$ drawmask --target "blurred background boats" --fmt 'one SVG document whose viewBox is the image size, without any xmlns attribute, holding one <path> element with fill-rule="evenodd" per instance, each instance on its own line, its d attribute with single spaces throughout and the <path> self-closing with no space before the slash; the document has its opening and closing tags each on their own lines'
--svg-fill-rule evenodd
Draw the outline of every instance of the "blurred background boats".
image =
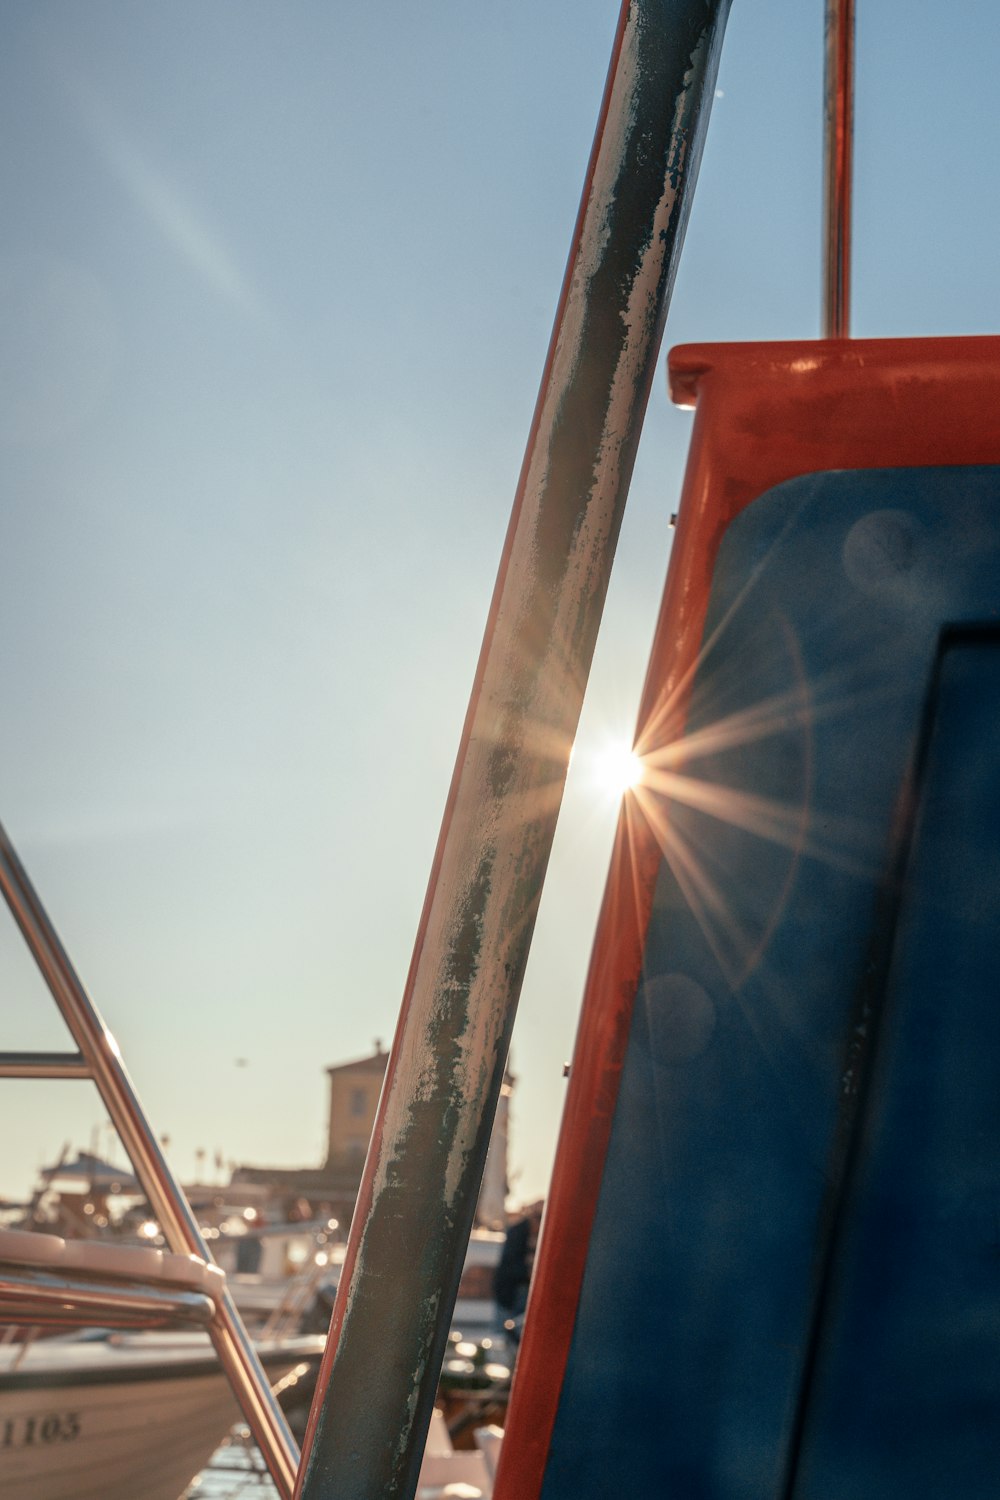
<svg viewBox="0 0 1000 1500">
<path fill-rule="evenodd" d="M 8 1500 L 175 1500 L 209 1461 L 240 1418 L 235 1398 L 207 1335 L 196 1332 L 147 1333 L 94 1330 L 0 1347 L 0 1498 Z M 259 1343 L 257 1352 L 279 1398 L 291 1408 L 301 1404 L 302 1390 L 311 1391 L 324 1340 L 316 1337 Z"/>
<path fill-rule="evenodd" d="M 259 1485 L 262 1471 L 242 1453 L 238 1406 L 207 1333 L 173 1325 L 206 1317 L 218 1269 L 160 1250 L 158 1224 L 129 1206 L 102 1227 L 107 1215 L 49 1201 L 50 1188 L 34 1201 L 34 1212 L 88 1225 L 90 1235 L 67 1240 L 53 1233 L 51 1222 L 28 1229 L 0 1229 L 0 1296 L 36 1295 L 38 1324 L 8 1325 L 0 1349 L 0 1500 L 175 1500 L 206 1467 L 246 1484 Z M 231 1274 L 262 1365 L 295 1440 L 303 1437 L 344 1254 L 336 1221 L 299 1220 L 265 1223 L 260 1208 L 238 1214 L 226 1200 L 203 1232 L 223 1263 L 247 1264 L 246 1246 L 254 1243 L 257 1271 Z M 497 1326 L 491 1286 L 505 1237 L 498 1231 L 474 1232 L 440 1385 L 439 1412 L 427 1473 L 490 1492 L 482 1444 L 497 1441 L 509 1398 L 514 1346 Z M 115 1310 L 116 1328 L 85 1326 L 95 1314 L 93 1296 L 102 1297 L 125 1281 L 137 1305 Z M 122 1184 L 102 1161 L 86 1186 Z M 174 1288 L 177 1306 L 157 1305 L 154 1283 Z M 139 1292 L 132 1282 L 140 1274 L 155 1291 Z M 169 1331 L 139 1329 L 142 1322 L 170 1324 Z M 62 1331 L 76 1316 L 81 1327 Z"/>
<path fill-rule="evenodd" d="M 201 1494 L 200 1474 L 222 1494 L 260 1493 L 267 1480 L 207 1334 L 177 1327 L 168 1332 L 82 1326 L 69 1333 L 43 1325 L 6 1328 L 0 1350 L 0 1500 L 176 1500 L 183 1490 Z M 345 1235 L 338 1218 L 317 1215 L 308 1199 L 288 1197 L 287 1182 L 240 1181 L 191 1185 L 186 1191 L 206 1243 L 225 1278 L 295 1439 L 302 1440 L 344 1257 Z M 94 1150 L 72 1151 L 67 1144 L 55 1162 L 41 1169 L 29 1200 L 3 1205 L 0 1224 L 0 1279 L 34 1264 L 33 1276 L 57 1269 L 60 1256 L 100 1278 L 130 1256 L 161 1256 L 166 1242 L 135 1173 Z M 499 1327 L 492 1283 L 506 1238 L 503 1230 L 476 1227 L 470 1241 L 440 1386 L 440 1418 L 426 1472 L 487 1491 L 489 1475 L 476 1433 L 504 1422 L 515 1347 Z"/>
</svg>

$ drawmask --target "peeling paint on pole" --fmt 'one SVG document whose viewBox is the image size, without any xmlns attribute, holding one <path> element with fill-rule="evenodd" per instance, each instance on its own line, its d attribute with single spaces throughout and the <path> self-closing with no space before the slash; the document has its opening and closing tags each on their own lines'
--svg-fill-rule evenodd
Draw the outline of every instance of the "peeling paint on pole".
<svg viewBox="0 0 1000 1500">
<path fill-rule="evenodd" d="M 303 1500 L 387 1500 L 413 1496 L 556 820 L 700 155 L 730 0 L 626 0 L 561 300 L 351 1236 L 298 1490 Z"/>
</svg>

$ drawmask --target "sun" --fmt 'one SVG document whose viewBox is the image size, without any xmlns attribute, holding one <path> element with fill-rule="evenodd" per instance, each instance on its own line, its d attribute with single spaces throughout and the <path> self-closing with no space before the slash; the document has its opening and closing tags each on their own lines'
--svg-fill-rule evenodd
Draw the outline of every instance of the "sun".
<svg viewBox="0 0 1000 1500">
<path fill-rule="evenodd" d="M 626 740 L 608 744 L 595 753 L 593 760 L 594 779 L 603 792 L 618 800 L 642 781 L 644 772 L 643 762 Z"/>
</svg>

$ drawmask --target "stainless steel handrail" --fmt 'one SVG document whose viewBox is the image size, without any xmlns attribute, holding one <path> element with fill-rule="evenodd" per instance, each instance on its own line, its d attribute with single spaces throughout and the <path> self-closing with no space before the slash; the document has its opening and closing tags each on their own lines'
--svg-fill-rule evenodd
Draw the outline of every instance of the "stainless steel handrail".
<svg viewBox="0 0 1000 1500">
<path fill-rule="evenodd" d="M 51 1328 L 73 1328 L 89 1323 L 103 1327 L 137 1329 L 184 1326 L 209 1329 L 214 1315 L 214 1304 L 210 1295 L 189 1290 L 74 1276 L 71 1280 L 61 1273 L 29 1267 L 14 1267 L 0 1263 L 0 1322 Z"/>
<path fill-rule="evenodd" d="M 91 1079 L 91 1071 L 84 1058 L 78 1053 L 40 1052 L 0 1052 L 0 1078 L 49 1079 L 63 1079 L 68 1078 Z"/>
<path fill-rule="evenodd" d="M 115 1040 L 80 981 L 6 831 L 0 825 L 0 889 L 79 1050 L 80 1056 L 99 1093 L 171 1251 L 197 1255 L 211 1264 L 212 1256 L 180 1185 L 173 1176 L 139 1102 Z M 292 1496 L 298 1460 L 297 1447 L 227 1288 L 215 1295 L 215 1309 L 209 1330 L 219 1358 L 282 1499 Z M 72 1071 L 58 1076 L 82 1076 Z"/>
</svg>

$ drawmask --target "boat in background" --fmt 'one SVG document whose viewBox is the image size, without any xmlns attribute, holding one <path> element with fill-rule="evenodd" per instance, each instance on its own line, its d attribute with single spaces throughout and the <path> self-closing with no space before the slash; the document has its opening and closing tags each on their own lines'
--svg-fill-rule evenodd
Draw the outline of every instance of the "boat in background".
<svg viewBox="0 0 1000 1500">
<path fill-rule="evenodd" d="M 851 0 L 829 0 L 827 35 L 833 183 L 825 338 L 784 344 L 687 345 L 670 356 L 672 394 L 699 412 L 636 743 L 643 771 L 623 809 L 585 995 L 507 1429 L 494 1475 L 495 1432 L 470 1457 L 454 1452 L 435 1402 L 535 913 L 714 86 L 729 0 L 625 0 L 566 282 L 351 1233 L 300 1462 L 207 1244 L 157 1150 L 117 1057 L 0 833 L 6 894 L 69 1021 L 79 1053 L 7 1060 L 9 1076 L 90 1077 L 99 1085 L 174 1254 L 161 1263 L 109 1246 L 36 1256 L 0 1238 L 0 1291 L 25 1323 L 83 1324 L 104 1308 L 122 1327 L 204 1325 L 234 1382 L 283 1498 L 495 1496 L 509 1500 L 605 1500 L 610 1495 L 878 1495 L 886 1500 L 993 1500 L 1000 1461 L 1000 1315 L 992 1193 L 1000 1136 L 997 1106 L 1000 770 L 1000 339 L 848 339 Z M 36 1500 L 114 1500 L 115 1464 L 134 1463 L 132 1500 L 169 1500 L 156 1486 L 170 1443 L 121 1428 L 90 1489 L 82 1408 L 47 1404 L 62 1384 L 48 1372 L 36 1407 L 2 1419 L 0 1444 Z M 193 1438 L 206 1407 L 182 1401 L 181 1424 Z M 63 1490 L 40 1490 L 49 1457 Z M 12 1381 L 24 1380 L 21 1349 L 10 1351 Z"/>
<path fill-rule="evenodd" d="M 226 1272 L 228 1286 L 242 1317 L 256 1337 L 267 1338 L 301 1331 L 326 1332 L 340 1279 L 346 1248 L 336 1220 L 276 1221 L 230 1215 L 223 1218 L 217 1228 L 202 1226 L 216 1264 Z M 473 1340 L 497 1333 L 497 1313 L 492 1283 L 506 1237 L 502 1231 L 476 1228 L 471 1233 L 451 1326 Z"/>
<path fill-rule="evenodd" d="M 241 1415 L 230 1385 L 206 1334 L 194 1332 L 151 1333 L 95 1331 L 0 1347 L 0 1500 L 176 1500 L 223 1442 Z M 325 1340 L 305 1337 L 258 1344 L 257 1351 L 273 1390 L 288 1413 L 307 1404 Z"/>
<path fill-rule="evenodd" d="M 329 1283 L 336 1287 L 345 1249 L 336 1219 L 269 1222 L 260 1217 L 243 1214 L 224 1217 L 217 1228 L 202 1227 L 216 1263 L 225 1271 L 234 1301 L 246 1325 L 264 1338 L 297 1330 L 321 1291 Z"/>
<path fill-rule="evenodd" d="M 207 1333 L 226 1274 L 200 1259 L 98 1238 L 72 1242 L 42 1231 L 0 1231 L 0 1316 L 18 1318 L 24 1337 L 0 1343 L 0 1500 L 176 1500 L 224 1441 L 240 1415 L 231 1384 Z M 439 1428 L 427 1472 L 457 1483 L 477 1482 L 476 1493 L 489 1494 L 487 1477 L 472 1429 L 503 1418 L 509 1393 L 512 1358 L 502 1339 L 468 1338 L 455 1331 L 442 1375 L 442 1409 L 465 1444 L 454 1455 L 447 1427 Z M 255 1342 L 255 1355 L 293 1437 L 303 1434 L 325 1345 L 330 1302 L 321 1302 L 315 1333 L 285 1331 L 303 1321 L 293 1296 L 287 1296 Z M 504 1236 L 483 1231 L 469 1249 L 472 1290 L 487 1291 Z M 469 1305 L 484 1322 L 491 1317 L 492 1304 L 484 1294 Z M 302 1290 L 294 1276 L 286 1285 L 290 1293 Z M 314 1273 L 329 1271 L 324 1253 Z M 103 1316 L 110 1327 L 87 1327 Z"/>
<path fill-rule="evenodd" d="M 210 1240 L 216 1262 L 226 1271 L 231 1292 L 245 1322 L 264 1337 L 295 1332 L 326 1332 L 346 1255 L 343 1242 L 329 1244 L 329 1236 L 321 1229 L 311 1241 L 302 1233 L 307 1226 L 275 1225 L 258 1230 L 265 1248 L 274 1245 L 270 1260 L 277 1270 L 270 1277 L 265 1273 L 266 1258 L 259 1272 L 238 1271 L 240 1241 Z M 473 1340 L 487 1338 L 500 1332 L 493 1284 L 506 1236 L 500 1231 L 474 1228 L 469 1241 L 452 1320 L 452 1330 Z M 282 1264 L 298 1267 L 285 1275 L 277 1274 Z"/>
</svg>

